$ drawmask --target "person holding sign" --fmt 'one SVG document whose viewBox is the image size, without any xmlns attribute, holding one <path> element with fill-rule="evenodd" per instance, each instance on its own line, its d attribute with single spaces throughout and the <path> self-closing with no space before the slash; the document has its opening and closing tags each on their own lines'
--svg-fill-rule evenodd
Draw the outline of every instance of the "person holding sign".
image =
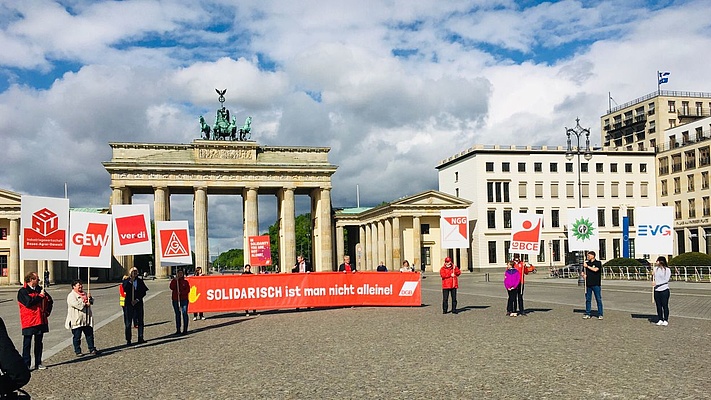
<svg viewBox="0 0 711 400">
<path fill-rule="evenodd" d="M 51 297 L 39 284 L 39 276 L 36 272 L 31 272 L 25 276 L 25 283 L 23 287 L 19 289 L 17 296 L 19 306 L 23 340 L 22 358 L 29 369 L 31 365 L 31 350 L 33 338 L 34 344 L 35 367 L 38 371 L 46 369 L 42 364 L 43 338 L 44 333 L 49 332 L 48 322 L 48 318 L 51 312 L 53 301 Z"/>
<path fill-rule="evenodd" d="M 79 357 L 83 356 L 81 349 L 81 337 L 83 332 L 87 343 L 89 354 L 95 355 L 99 354 L 94 343 L 93 316 L 91 307 L 94 303 L 94 299 L 90 294 L 83 291 L 83 283 L 79 280 L 72 281 L 72 291 L 68 294 L 67 299 L 68 308 L 65 323 L 65 328 L 70 329 L 73 335 L 73 345 L 76 356 Z"/>
<path fill-rule="evenodd" d="M 172 303 L 175 315 L 176 330 L 175 335 L 181 335 L 181 317 L 182 319 L 182 334 L 187 334 L 188 320 L 189 319 L 187 311 L 188 305 L 188 297 L 190 289 L 190 285 L 184 276 L 184 270 L 181 268 L 177 270 L 177 276 L 171 281 L 169 286 L 172 292 Z"/>
<path fill-rule="evenodd" d="M 147 293 L 148 289 L 143 280 L 138 277 L 138 270 L 134 266 L 129 273 L 129 277 L 122 282 L 123 289 L 126 296 L 125 303 L 125 308 L 124 321 L 126 345 L 132 345 L 132 324 L 135 318 L 138 324 L 138 344 L 147 343 L 144 339 L 144 310 L 143 299 Z"/>
<path fill-rule="evenodd" d="M 657 258 L 654 269 L 654 280 L 652 283 L 654 290 L 654 301 L 656 305 L 658 319 L 657 326 L 668 326 L 670 289 L 668 284 L 671 277 L 671 271 L 664 256 L 661 256 Z"/>
<path fill-rule="evenodd" d="M 587 261 L 584 262 L 584 269 L 583 274 L 586 284 L 586 310 L 583 319 L 591 319 L 591 310 L 592 294 L 594 293 L 598 311 L 598 319 L 603 320 L 603 306 L 601 294 L 601 275 L 602 265 L 600 261 L 596 259 L 596 253 L 593 251 L 587 251 Z"/>
<path fill-rule="evenodd" d="M 444 265 L 440 270 L 440 274 L 442 279 L 442 285 L 443 301 L 442 305 L 443 309 L 443 314 L 447 314 L 450 293 L 452 298 L 452 314 L 458 314 L 457 305 L 458 276 L 461 275 L 461 271 L 459 267 L 454 265 L 450 257 L 446 257 Z"/>
</svg>

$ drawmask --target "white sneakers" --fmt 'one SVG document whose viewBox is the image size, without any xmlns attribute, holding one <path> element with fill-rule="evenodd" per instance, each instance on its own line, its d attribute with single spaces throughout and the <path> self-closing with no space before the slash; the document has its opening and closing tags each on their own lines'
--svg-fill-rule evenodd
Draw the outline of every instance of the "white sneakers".
<svg viewBox="0 0 711 400">
<path fill-rule="evenodd" d="M 656 324 L 658 326 L 668 326 L 668 321 L 659 320 Z"/>
<path fill-rule="evenodd" d="M 194 316 L 193 321 L 197 321 L 197 317 L 195 317 Z"/>
<path fill-rule="evenodd" d="M 585 316 L 584 314 L 582 318 L 585 319 L 590 319 L 591 317 L 591 316 L 586 314 Z"/>
</svg>

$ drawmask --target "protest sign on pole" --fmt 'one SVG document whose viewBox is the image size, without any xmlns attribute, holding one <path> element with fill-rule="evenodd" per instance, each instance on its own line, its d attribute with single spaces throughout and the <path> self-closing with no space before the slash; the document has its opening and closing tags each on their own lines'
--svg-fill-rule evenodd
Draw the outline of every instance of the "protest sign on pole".
<svg viewBox="0 0 711 400">
<path fill-rule="evenodd" d="M 152 245 L 149 214 L 150 212 L 148 204 L 136 204 L 134 205 L 113 205 L 112 210 L 114 234 L 114 256 L 128 255 L 152 254 Z"/>
<path fill-rule="evenodd" d="M 188 265 L 192 264 L 191 247 L 189 237 L 189 230 L 188 221 L 158 221 L 155 223 L 156 231 L 156 242 L 160 249 L 160 258 L 162 263 L 173 264 Z"/>
<path fill-rule="evenodd" d="M 21 200 L 21 229 L 22 237 L 20 249 L 22 260 L 68 260 L 69 237 L 69 200 L 67 199 L 22 195 Z"/>
</svg>

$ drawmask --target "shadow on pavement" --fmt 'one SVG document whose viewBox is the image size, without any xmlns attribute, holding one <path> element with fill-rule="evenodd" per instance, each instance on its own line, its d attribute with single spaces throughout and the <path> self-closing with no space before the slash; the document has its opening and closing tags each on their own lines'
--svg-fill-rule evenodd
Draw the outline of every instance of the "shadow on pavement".
<svg viewBox="0 0 711 400">
<path fill-rule="evenodd" d="M 162 322 L 157 322 L 149 324 L 145 324 L 144 327 L 145 328 L 155 326 L 162 325 L 170 322 L 172 321 L 160 321 Z"/>
<path fill-rule="evenodd" d="M 549 312 L 553 310 L 549 308 L 528 308 L 524 310 L 526 314 L 540 312 Z"/>
<path fill-rule="evenodd" d="M 647 314 L 636 314 L 632 313 L 630 318 L 637 319 L 646 319 L 651 323 L 656 323 L 657 321 L 657 315 Z"/>
<path fill-rule="evenodd" d="M 490 308 L 492 306 L 485 305 L 487 306 L 481 305 L 477 305 L 479 306 L 467 306 L 459 308 L 457 310 L 458 313 L 469 311 L 469 310 L 484 309 Z"/>
</svg>

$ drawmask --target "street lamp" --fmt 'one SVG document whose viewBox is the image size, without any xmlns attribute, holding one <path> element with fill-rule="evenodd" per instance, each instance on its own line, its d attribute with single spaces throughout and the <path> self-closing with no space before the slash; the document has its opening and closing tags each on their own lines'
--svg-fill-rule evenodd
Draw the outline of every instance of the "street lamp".
<svg viewBox="0 0 711 400">
<path fill-rule="evenodd" d="M 566 160 L 571 161 L 577 154 L 577 166 L 578 200 L 579 208 L 582 208 L 582 192 L 581 169 L 581 153 L 587 162 L 592 159 L 592 155 L 589 138 L 590 134 L 590 130 L 586 128 L 582 128 L 579 123 L 580 119 L 576 117 L 576 126 L 573 128 L 566 128 L 567 144 L 567 149 L 565 154 Z M 582 276 L 582 269 L 579 275 L 578 285 L 580 286 L 584 285 L 584 279 Z M 583 135 L 585 136 L 585 148 L 581 150 L 580 140 Z M 571 135 L 575 136 L 577 145 L 574 149 L 571 140 Z"/>
</svg>

